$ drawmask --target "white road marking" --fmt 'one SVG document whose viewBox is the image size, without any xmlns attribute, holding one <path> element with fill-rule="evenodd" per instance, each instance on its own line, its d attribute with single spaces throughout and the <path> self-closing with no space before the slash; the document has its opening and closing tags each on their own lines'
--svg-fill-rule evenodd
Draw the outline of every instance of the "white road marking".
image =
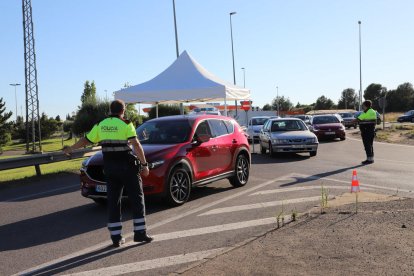
<svg viewBox="0 0 414 276">
<path fill-rule="evenodd" d="M 274 206 L 278 206 L 286 204 L 300 203 L 307 202 L 318 201 L 320 200 L 320 196 L 316 196 L 314 197 L 310 197 L 300 198 L 294 199 L 282 200 L 267 202 L 253 204 L 234 206 L 214 209 L 199 215 L 197 216 L 202 216 L 209 215 L 226 213 L 239 211 L 257 209 L 261 208 L 265 208 Z"/>
<path fill-rule="evenodd" d="M 43 192 L 36 193 L 27 195 L 21 196 L 14 198 L 3 201 L 4 202 L 12 202 L 24 199 L 26 199 L 34 197 L 51 193 L 58 191 L 64 190 L 76 187 L 79 187 L 79 184 L 75 185 L 74 185 L 58 188 L 54 189 Z"/>
<path fill-rule="evenodd" d="M 188 211 L 176 216 L 166 219 L 154 224 L 148 226 L 147 228 L 150 230 L 174 221 L 178 220 L 182 218 L 201 211 L 245 194 L 247 194 L 271 184 L 283 180 L 288 180 L 294 174 L 288 174 L 281 177 L 260 184 L 218 200 L 210 203 Z M 33 273 L 36 271 L 45 269 L 49 267 L 68 260 L 96 251 L 109 245 L 110 244 L 109 240 L 84 249 L 62 257 L 39 265 L 35 267 L 30 268 L 16 274 L 17 275 L 28 274 Z M 133 233 L 130 233 L 123 236 L 127 239 L 132 237 Z"/>
<path fill-rule="evenodd" d="M 281 193 L 296 191 L 313 190 L 319 190 L 322 188 L 319 186 L 307 186 L 305 187 L 299 187 L 285 188 L 281 188 L 270 190 L 265 190 L 254 193 L 249 195 L 249 196 L 264 195 L 270 194 Z M 324 188 L 331 189 L 340 189 L 349 190 L 350 188 L 346 186 L 323 186 Z"/>
<path fill-rule="evenodd" d="M 413 190 L 408 190 L 404 189 L 394 188 L 387 187 L 375 185 L 364 183 L 360 183 L 360 186 L 363 187 L 368 187 L 378 189 L 380 189 L 392 191 L 396 191 L 398 190 L 400 192 L 413 193 Z M 317 180 L 319 179 L 323 179 L 335 182 L 344 183 L 350 184 L 351 181 L 347 181 L 330 178 L 324 177 L 318 177 L 300 174 L 298 174 L 296 175 L 305 178 Z"/>
<path fill-rule="evenodd" d="M 176 255 L 167 257 L 150 260 L 118 265 L 114 266 L 108 267 L 87 271 L 76 273 L 68 274 L 66 275 L 81 276 L 93 276 L 98 275 L 103 276 L 120 275 L 128 273 L 131 273 L 159 268 L 192 262 L 199 261 L 226 250 L 228 248 L 218 248 L 209 250 L 196 252 L 193 253 Z"/>
</svg>

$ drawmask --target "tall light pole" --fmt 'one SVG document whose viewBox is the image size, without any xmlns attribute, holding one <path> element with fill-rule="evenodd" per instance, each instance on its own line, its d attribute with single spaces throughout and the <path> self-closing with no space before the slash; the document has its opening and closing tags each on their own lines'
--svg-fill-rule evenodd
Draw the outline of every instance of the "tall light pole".
<svg viewBox="0 0 414 276">
<path fill-rule="evenodd" d="M 359 29 L 359 57 L 360 81 L 359 99 L 359 103 L 358 110 L 361 111 L 362 97 L 362 59 L 361 42 L 361 21 L 358 21 Z"/>
<path fill-rule="evenodd" d="M 22 84 L 18 83 L 14 83 L 9 85 L 14 86 L 15 90 L 14 88 L 15 92 L 15 103 L 16 119 L 16 123 L 17 121 L 18 114 L 17 111 L 17 93 L 16 89 L 17 91 L 17 86 L 19 86 Z"/>
<path fill-rule="evenodd" d="M 230 22 L 231 40 L 232 54 L 233 72 L 233 82 L 235 86 L 236 84 L 235 68 L 234 53 L 233 39 L 232 26 L 232 15 L 236 14 L 236 12 L 230 12 L 229 14 L 230 18 Z M 235 112 L 236 118 L 237 116 L 237 100 L 235 100 L 235 108 L 236 106 Z"/>
<path fill-rule="evenodd" d="M 280 115 L 279 111 L 280 113 L 279 106 L 279 97 L 278 90 L 278 86 L 276 86 L 277 92 L 277 98 L 276 96 L 277 103 L 276 101 L 277 105 L 277 116 L 281 116 Z"/>
<path fill-rule="evenodd" d="M 176 19 L 176 13 L 175 4 L 175 0 L 173 0 L 173 10 L 174 24 L 175 36 L 176 52 L 176 56 L 178 59 L 179 55 L 178 36 L 178 35 Z M 183 103 L 180 103 L 179 108 L 180 106 L 180 114 L 183 115 L 184 113 L 184 108 Z"/>
<path fill-rule="evenodd" d="M 243 70 L 243 86 L 245 89 L 245 68 L 244 67 L 240 68 Z"/>
<path fill-rule="evenodd" d="M 175 0 L 173 0 L 173 6 L 174 22 L 175 35 L 176 51 L 176 56 L 178 59 L 179 55 L 178 38 L 178 33 L 177 29 L 176 16 L 175 4 Z"/>
</svg>

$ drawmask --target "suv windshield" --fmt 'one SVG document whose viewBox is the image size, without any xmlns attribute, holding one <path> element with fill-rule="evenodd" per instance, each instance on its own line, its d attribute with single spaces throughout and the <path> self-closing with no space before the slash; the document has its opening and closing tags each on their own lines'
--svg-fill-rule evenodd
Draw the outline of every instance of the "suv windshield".
<svg viewBox="0 0 414 276">
<path fill-rule="evenodd" d="M 313 122 L 313 124 L 323 124 L 336 123 L 340 123 L 338 118 L 335 116 L 321 116 L 319 117 L 314 117 Z"/>
<path fill-rule="evenodd" d="M 147 122 L 137 128 L 137 135 L 139 140 L 141 144 L 173 144 L 182 143 L 188 140 L 191 132 L 191 126 L 188 120 L 180 120 L 178 121 L 153 121 Z"/>
<path fill-rule="evenodd" d="M 296 120 L 280 120 L 276 121 L 273 121 L 271 127 L 271 132 L 284 131 L 301 131 L 306 130 L 306 127 L 302 121 Z"/>
</svg>

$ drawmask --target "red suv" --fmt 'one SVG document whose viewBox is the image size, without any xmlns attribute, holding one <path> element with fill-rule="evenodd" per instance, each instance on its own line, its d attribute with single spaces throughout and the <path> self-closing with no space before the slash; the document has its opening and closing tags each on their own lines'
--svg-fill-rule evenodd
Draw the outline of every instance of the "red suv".
<svg viewBox="0 0 414 276">
<path fill-rule="evenodd" d="M 143 188 L 146 195 L 155 194 L 163 196 L 169 203 L 176 206 L 185 203 L 189 198 L 192 187 L 207 184 L 214 181 L 227 178 L 234 187 L 244 186 L 248 182 L 251 156 L 246 135 L 235 120 L 227 117 L 208 115 L 200 116 L 172 116 L 159 118 L 148 121 L 137 128 L 137 135 L 144 149 L 145 154 L 150 167 L 150 175 L 143 178 Z M 100 204 L 106 201 L 106 186 L 103 165 L 102 153 L 100 152 L 82 162 L 81 171 L 81 192 L 83 196 L 90 198 Z"/>
</svg>

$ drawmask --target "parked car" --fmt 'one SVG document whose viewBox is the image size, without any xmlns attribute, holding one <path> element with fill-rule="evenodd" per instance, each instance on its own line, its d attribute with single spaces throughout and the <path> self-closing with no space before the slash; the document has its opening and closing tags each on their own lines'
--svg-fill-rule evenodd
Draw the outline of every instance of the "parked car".
<svg viewBox="0 0 414 276">
<path fill-rule="evenodd" d="M 247 138 L 236 121 L 227 117 L 212 115 L 186 116 L 182 115 L 157 118 L 146 122 L 137 129 L 137 135 L 144 149 L 145 154 L 150 167 L 150 175 L 143 178 L 143 188 L 146 195 L 155 194 L 164 197 L 166 201 L 174 205 L 181 205 L 189 199 L 192 187 L 207 184 L 214 181 L 227 178 L 234 187 L 239 187 L 247 184 L 249 177 L 250 163 L 251 157 Z M 85 160 L 82 165 L 80 178 L 82 195 L 99 203 L 105 202 L 106 196 L 106 185 L 103 164 L 102 153 L 100 152 Z"/>
<path fill-rule="evenodd" d="M 342 117 L 344 126 L 347 128 L 355 127 L 353 128 L 356 129 L 358 125 L 357 121 L 355 121 L 354 112 L 348 112 L 344 113 L 340 113 L 338 114 Z"/>
<path fill-rule="evenodd" d="M 301 152 L 309 152 L 310 156 L 316 156 L 319 142 L 315 134 L 312 133 L 301 119 L 295 118 L 282 118 L 278 119 L 269 119 L 262 128 L 260 135 L 260 150 L 262 154 L 265 154 L 268 150 L 270 155 L 274 155 L 275 153 L 290 152 L 300 153 Z"/>
<path fill-rule="evenodd" d="M 258 117 L 253 117 L 249 120 L 247 128 L 248 140 L 251 141 L 258 140 L 259 138 L 260 132 L 263 126 L 270 117 L 268 116 L 256 116 Z"/>
<path fill-rule="evenodd" d="M 310 122 L 311 116 L 309 115 L 294 115 L 290 117 L 294 118 L 298 118 L 305 122 L 305 124 L 309 124 Z"/>
<path fill-rule="evenodd" d="M 403 116 L 398 117 L 397 121 L 401 123 L 402 122 L 413 122 L 414 124 L 414 110 L 411 110 L 407 112 L 402 115 Z"/>
<path fill-rule="evenodd" d="M 313 116 L 311 121 L 310 130 L 320 139 L 333 139 L 338 138 L 341 140 L 346 140 L 345 128 L 336 114 L 328 114 L 326 115 L 317 115 Z"/>
<path fill-rule="evenodd" d="M 377 118 L 376 124 L 378 125 L 381 124 L 382 120 L 381 118 L 381 114 L 377 111 L 376 110 Z M 358 118 L 358 117 L 362 112 L 363 111 L 358 111 L 354 114 L 354 118 Z"/>
</svg>

